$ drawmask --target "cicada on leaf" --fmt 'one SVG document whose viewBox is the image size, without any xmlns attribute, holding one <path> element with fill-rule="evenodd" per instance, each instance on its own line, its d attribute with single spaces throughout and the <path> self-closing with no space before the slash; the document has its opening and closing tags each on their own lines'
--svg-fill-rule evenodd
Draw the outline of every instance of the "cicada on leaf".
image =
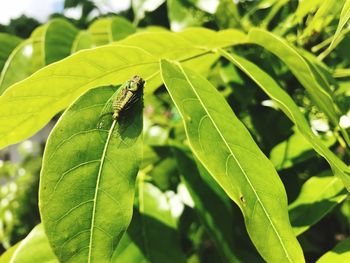
<svg viewBox="0 0 350 263">
<path fill-rule="evenodd" d="M 144 85 L 145 81 L 141 77 L 136 75 L 130 80 L 126 82 L 121 86 L 118 89 L 111 97 L 107 102 L 103 109 L 99 118 L 98 128 L 102 128 L 106 125 L 112 121 L 118 121 L 129 108 L 139 100 L 142 99 Z"/>
</svg>

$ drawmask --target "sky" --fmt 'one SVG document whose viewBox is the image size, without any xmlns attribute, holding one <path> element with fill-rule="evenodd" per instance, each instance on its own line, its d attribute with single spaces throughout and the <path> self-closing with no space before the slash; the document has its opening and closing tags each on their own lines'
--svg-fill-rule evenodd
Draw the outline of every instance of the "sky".
<svg viewBox="0 0 350 263">
<path fill-rule="evenodd" d="M 50 14 L 57 12 L 60 13 L 63 11 L 63 0 L 0 0 L 0 24 L 7 25 L 12 18 L 17 18 L 23 14 L 29 17 L 35 18 L 41 22 L 45 22 Z M 103 13 L 110 11 L 116 12 L 118 11 L 127 9 L 130 5 L 130 0 L 93 0 Z M 71 17 L 74 18 L 80 17 L 81 8 L 77 8 L 75 9 L 67 10 L 66 14 Z"/>
</svg>

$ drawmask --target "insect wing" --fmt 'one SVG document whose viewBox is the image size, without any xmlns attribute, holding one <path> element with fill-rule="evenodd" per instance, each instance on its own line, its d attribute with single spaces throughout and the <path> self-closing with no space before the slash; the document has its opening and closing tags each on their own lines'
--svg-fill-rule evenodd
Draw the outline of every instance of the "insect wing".
<svg viewBox="0 0 350 263">
<path fill-rule="evenodd" d="M 131 106 L 141 99 L 142 95 L 142 92 L 137 92 L 133 94 L 125 105 L 124 108 L 124 110 L 128 110 Z"/>
</svg>

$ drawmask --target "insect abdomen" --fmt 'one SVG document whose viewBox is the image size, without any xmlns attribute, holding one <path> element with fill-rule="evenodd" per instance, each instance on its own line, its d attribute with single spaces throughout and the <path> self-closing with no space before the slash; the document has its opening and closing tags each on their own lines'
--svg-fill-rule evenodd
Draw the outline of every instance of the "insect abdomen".
<svg viewBox="0 0 350 263">
<path fill-rule="evenodd" d="M 123 110 L 128 103 L 130 99 L 133 95 L 133 93 L 127 90 L 124 90 L 121 95 L 119 99 L 118 97 L 114 102 L 112 106 L 114 112 L 113 117 L 114 119 L 118 119 L 119 116 L 121 111 Z"/>
</svg>

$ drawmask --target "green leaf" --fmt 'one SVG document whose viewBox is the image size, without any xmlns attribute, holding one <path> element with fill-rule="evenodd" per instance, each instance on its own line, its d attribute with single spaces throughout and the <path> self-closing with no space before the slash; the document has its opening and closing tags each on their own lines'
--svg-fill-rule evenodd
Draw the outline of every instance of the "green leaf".
<svg viewBox="0 0 350 263">
<path fill-rule="evenodd" d="M 277 103 L 279 107 L 296 126 L 299 131 L 304 137 L 323 158 L 325 158 L 331 167 L 333 171 L 343 182 L 346 188 L 350 191 L 350 168 L 322 143 L 322 142 L 312 131 L 307 121 L 291 97 L 275 82 L 273 78 L 254 64 L 243 58 L 233 54 L 231 54 L 221 49 L 219 52 L 227 59 L 233 63 L 250 77 L 267 95 Z"/>
<path fill-rule="evenodd" d="M 240 26 L 240 17 L 241 19 L 236 3 L 230 0 L 221 0 L 217 8 L 215 15 L 215 19 L 220 28 L 239 28 Z"/>
<path fill-rule="evenodd" d="M 350 261 L 350 238 L 347 238 L 338 244 L 330 251 L 325 254 L 318 260 L 317 259 L 317 263 L 331 263 L 335 262 L 340 263 L 346 263 Z"/>
<path fill-rule="evenodd" d="M 293 23 L 301 23 L 305 16 L 306 16 L 311 13 L 312 13 L 317 10 L 324 0 L 314 0 L 312 1 L 299 1 L 297 9 L 294 13 L 294 16 Z"/>
<path fill-rule="evenodd" d="M 331 122 L 336 126 L 338 126 L 339 114 L 331 95 L 328 93 L 329 87 L 322 87 L 318 80 L 318 76 L 310 63 L 305 60 L 294 47 L 285 40 L 269 32 L 259 29 L 252 29 L 248 35 L 248 41 L 261 46 L 277 56 L 280 59 L 287 65 L 295 76 L 305 88 L 316 106 L 327 115 Z"/>
<path fill-rule="evenodd" d="M 276 1 L 273 1 L 272 7 L 268 14 L 266 16 L 262 21 L 260 25 L 261 27 L 266 28 L 268 27 L 271 22 L 283 7 L 291 1 L 289 0 L 280 0 Z M 268 2 L 270 2 L 269 0 Z"/>
<path fill-rule="evenodd" d="M 341 12 L 340 17 L 339 23 L 337 29 L 335 33 L 332 41 L 329 47 L 331 50 L 335 42 L 339 37 L 342 30 L 350 18 L 350 0 L 346 0 L 346 2 L 345 2 Z"/>
<path fill-rule="evenodd" d="M 142 100 L 133 105 L 128 114 L 116 121 L 108 114 L 101 120 L 100 115 L 107 100 L 111 97 L 115 90 L 111 87 L 101 87 L 89 91 L 79 98 L 63 115 L 51 133 L 46 145 L 40 182 L 40 190 L 39 195 L 41 216 L 48 238 L 55 253 L 61 262 L 110 262 L 112 254 L 124 232 L 127 228 L 131 220 L 134 195 L 135 178 L 140 164 L 142 151 Z"/>
<path fill-rule="evenodd" d="M 88 49 L 94 46 L 93 41 L 91 34 L 87 31 L 83 31 L 80 31 L 78 35 L 76 37 L 72 45 L 71 53 L 74 53 L 80 50 L 87 49 Z"/>
<path fill-rule="evenodd" d="M 310 20 L 306 28 L 305 28 L 301 37 L 302 38 L 310 37 L 313 34 L 322 32 L 327 26 L 338 14 L 345 0 L 336 0 L 338 1 L 330 0 L 323 0 L 315 15 Z"/>
<path fill-rule="evenodd" d="M 32 72 L 32 66 L 33 44 L 33 39 L 28 39 L 19 44 L 12 52 L 8 58 L 1 72 L 0 79 L 0 95 L 2 95 L 7 88 L 13 84 L 29 76 Z"/>
<path fill-rule="evenodd" d="M 205 168 L 198 169 L 196 164 L 190 154 L 178 148 L 174 148 L 175 156 L 177 160 L 179 170 L 185 183 L 194 202 L 195 208 L 201 220 L 215 243 L 217 248 L 221 255 L 223 262 L 240 262 L 235 254 L 235 249 L 233 237 L 232 220 L 233 214 L 229 198 L 224 194 L 219 194 L 211 188 L 218 187 L 216 183 L 205 170 Z M 209 179 L 204 180 L 204 177 Z"/>
<path fill-rule="evenodd" d="M 287 197 L 282 183 L 274 167 L 258 147 L 245 127 L 237 118 L 219 92 L 205 79 L 196 73 L 183 67 L 179 64 L 161 60 L 161 71 L 162 77 L 171 97 L 180 113 L 184 122 L 187 136 L 193 152 L 206 169 L 225 191 L 230 198 L 237 204 L 243 213 L 248 233 L 259 252 L 267 262 L 304 262 L 303 253 L 294 235 L 289 221 L 287 209 Z"/>
<path fill-rule="evenodd" d="M 29 234 L 19 245 L 13 254 L 10 261 L 12 263 L 30 263 L 34 262 L 39 263 L 57 263 L 59 262 L 53 252 L 50 246 L 47 238 L 44 231 L 42 224 L 38 224 Z"/>
<path fill-rule="evenodd" d="M 73 43 L 79 31 L 69 22 L 63 19 L 52 19 L 47 25 L 45 35 L 41 36 L 44 38 L 44 49 L 45 61 L 46 65 L 47 65 L 62 59 L 70 55 Z"/>
<path fill-rule="evenodd" d="M 129 21 L 122 17 L 114 16 L 115 17 L 100 18 L 93 22 L 87 31 L 90 33 L 94 43 L 97 46 L 103 45 L 107 44 L 111 42 L 120 40 L 136 32 L 136 28 Z"/>
<path fill-rule="evenodd" d="M 286 140 L 280 143 L 273 148 L 270 154 L 270 159 L 275 166 L 277 170 L 284 169 L 291 167 L 296 164 L 304 161 L 314 156 L 315 156 L 312 145 L 308 142 L 300 132 L 297 131 Z M 326 136 L 323 139 L 324 144 L 328 147 L 335 143 L 335 138 L 332 136 Z"/>
<path fill-rule="evenodd" d="M 30 38 L 23 42 L 15 48 L 7 60 L 6 65 L 1 72 L 0 83 L 0 95 L 10 86 L 15 83 L 22 80 L 30 75 L 34 72 L 48 64 L 58 61 L 70 55 L 73 42 L 78 31 L 72 24 L 62 19 L 53 19 L 48 23 L 37 28 L 32 34 Z"/>
<path fill-rule="evenodd" d="M 56 114 L 67 106 L 85 91 L 97 86 L 120 84 L 136 73 L 147 80 L 146 93 L 154 91 L 156 87 L 161 85 L 158 62 L 159 58 L 174 58 L 186 61 L 187 65 L 195 68 L 205 55 L 213 58 L 209 50 L 216 47 L 224 47 L 240 43 L 245 41 L 245 35 L 237 30 L 227 30 L 216 32 L 205 29 L 200 30 L 190 29 L 179 34 L 168 32 L 153 32 L 136 34 L 116 44 L 88 50 L 81 51 L 63 60 L 46 67 L 25 80 L 10 87 L 0 98 L 0 145 L 0 149 L 7 145 L 15 143 L 32 135 L 40 129 Z M 192 34 L 193 41 L 186 40 Z"/>
<path fill-rule="evenodd" d="M 11 259 L 13 255 L 17 249 L 21 242 L 19 242 L 17 243 L 5 251 L 0 257 L 0 262 L 3 263 L 10 263 Z"/>
<path fill-rule="evenodd" d="M 135 263 L 144 262 L 161 263 L 165 262 L 170 263 L 186 263 L 185 256 L 180 247 L 180 241 L 176 227 L 176 220 L 172 215 L 168 197 L 156 187 L 150 183 L 144 182 L 141 175 L 139 179 L 138 188 L 139 210 L 134 212 L 132 221 L 126 233 L 123 237 L 118 247 L 114 253 L 112 263 L 122 263 L 126 262 Z"/>
<path fill-rule="evenodd" d="M 10 55 L 11 53 L 15 48 L 21 41 L 21 39 L 15 36 L 10 35 L 5 33 L 0 33 L 0 72 L 4 66 L 6 61 Z"/>
<path fill-rule="evenodd" d="M 289 206 L 289 212 L 292 225 L 296 235 L 300 235 L 321 219 L 338 204 L 342 202 L 348 195 L 348 193 L 339 178 L 332 176 L 331 170 L 317 176 L 313 176 L 303 184 L 299 196 Z"/>
<path fill-rule="evenodd" d="M 40 40 L 34 45 L 34 53 L 41 54 L 43 64 L 38 63 L 38 67 L 34 67 L 34 70 L 62 59 L 70 55 L 73 43 L 79 31 L 70 23 L 63 19 L 56 18 L 50 21 L 46 24 L 40 27 L 32 34 L 32 38 Z"/>
</svg>

